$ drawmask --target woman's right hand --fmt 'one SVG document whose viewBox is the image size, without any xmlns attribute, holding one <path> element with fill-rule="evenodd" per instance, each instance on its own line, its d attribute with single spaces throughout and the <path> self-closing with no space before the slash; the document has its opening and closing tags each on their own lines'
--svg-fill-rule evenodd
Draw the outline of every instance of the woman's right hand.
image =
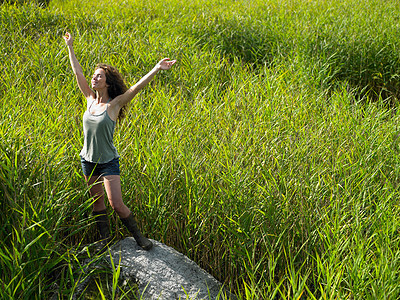
<svg viewBox="0 0 400 300">
<path fill-rule="evenodd" d="M 68 32 L 66 32 L 63 38 L 64 38 L 65 41 L 67 46 L 72 46 L 73 44 L 73 39 L 72 35 Z"/>
</svg>

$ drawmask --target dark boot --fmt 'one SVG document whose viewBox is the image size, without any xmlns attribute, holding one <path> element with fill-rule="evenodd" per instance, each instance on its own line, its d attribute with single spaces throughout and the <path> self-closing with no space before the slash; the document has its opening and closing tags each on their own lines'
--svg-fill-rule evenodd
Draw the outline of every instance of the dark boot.
<svg viewBox="0 0 400 300">
<path fill-rule="evenodd" d="M 99 243 L 97 248 L 99 248 L 98 251 L 100 253 L 104 252 L 107 248 L 108 244 L 111 242 L 110 233 L 110 228 L 109 221 L 107 215 L 107 211 L 105 210 L 101 210 L 103 211 L 93 211 L 92 214 L 93 214 L 100 237 Z"/>
<path fill-rule="evenodd" d="M 126 218 L 121 218 L 121 220 L 124 225 L 131 233 L 140 247 L 141 247 L 145 250 L 149 250 L 151 249 L 153 245 L 151 241 L 142 235 L 140 231 L 137 226 L 137 224 L 132 214 L 132 213 Z"/>
</svg>

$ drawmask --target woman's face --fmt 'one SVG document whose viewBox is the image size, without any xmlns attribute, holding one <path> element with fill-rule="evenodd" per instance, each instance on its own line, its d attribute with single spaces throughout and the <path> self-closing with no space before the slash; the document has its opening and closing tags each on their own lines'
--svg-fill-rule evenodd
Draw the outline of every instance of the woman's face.
<svg viewBox="0 0 400 300">
<path fill-rule="evenodd" d="M 108 85 L 106 82 L 106 78 L 105 71 L 101 68 L 97 68 L 99 69 L 96 69 L 93 75 L 91 80 L 92 88 L 95 90 L 103 89 L 108 87 Z"/>
</svg>

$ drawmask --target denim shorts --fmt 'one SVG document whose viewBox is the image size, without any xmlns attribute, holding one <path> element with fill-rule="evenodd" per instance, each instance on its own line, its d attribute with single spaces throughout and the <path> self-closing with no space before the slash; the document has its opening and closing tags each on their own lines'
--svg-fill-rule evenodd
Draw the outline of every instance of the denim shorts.
<svg viewBox="0 0 400 300">
<path fill-rule="evenodd" d="M 86 161 L 85 159 L 81 157 L 81 162 L 82 168 L 84 175 L 88 177 L 93 176 L 101 176 L 116 175 L 120 175 L 119 160 L 119 158 L 115 158 L 112 160 L 106 163 L 94 163 Z"/>
</svg>

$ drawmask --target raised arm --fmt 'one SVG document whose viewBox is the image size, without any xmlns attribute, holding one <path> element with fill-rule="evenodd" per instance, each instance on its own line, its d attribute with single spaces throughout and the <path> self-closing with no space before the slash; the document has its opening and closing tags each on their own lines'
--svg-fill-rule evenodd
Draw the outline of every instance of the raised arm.
<svg viewBox="0 0 400 300">
<path fill-rule="evenodd" d="M 116 105 L 120 108 L 122 107 L 129 102 L 137 95 L 139 91 L 145 87 L 154 77 L 160 70 L 169 70 L 176 62 L 176 60 L 171 60 L 168 58 L 164 58 L 156 64 L 156 66 L 149 72 L 139 80 L 136 84 L 131 87 L 123 94 L 119 96 L 114 99 Z"/>
<path fill-rule="evenodd" d="M 82 67 L 80 65 L 75 55 L 73 47 L 73 38 L 71 34 L 67 32 L 65 33 L 64 39 L 68 48 L 71 66 L 76 77 L 77 82 L 80 89 L 86 98 L 93 97 L 94 99 L 95 95 L 94 92 L 91 90 L 89 86 L 83 73 Z"/>
</svg>

